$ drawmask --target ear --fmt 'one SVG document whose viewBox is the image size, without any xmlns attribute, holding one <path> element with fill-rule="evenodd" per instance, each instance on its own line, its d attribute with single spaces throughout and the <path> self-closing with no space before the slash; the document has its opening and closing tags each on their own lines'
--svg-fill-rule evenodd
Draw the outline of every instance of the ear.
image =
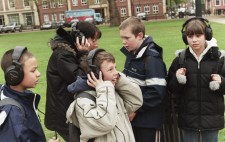
<svg viewBox="0 0 225 142">
<path fill-rule="evenodd" d="M 137 36 L 138 39 L 142 40 L 144 37 L 143 33 L 141 32 L 139 32 Z"/>
</svg>

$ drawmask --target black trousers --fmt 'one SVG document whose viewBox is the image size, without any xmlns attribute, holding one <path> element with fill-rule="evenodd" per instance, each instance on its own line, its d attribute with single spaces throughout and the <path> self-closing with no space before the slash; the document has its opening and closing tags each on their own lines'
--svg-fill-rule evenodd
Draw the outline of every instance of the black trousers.
<svg viewBox="0 0 225 142">
<path fill-rule="evenodd" d="M 135 135 L 135 141 L 138 142 L 164 142 L 164 137 L 162 131 L 163 130 L 157 130 L 153 128 L 145 128 L 137 127 L 133 127 L 134 137 Z"/>
</svg>

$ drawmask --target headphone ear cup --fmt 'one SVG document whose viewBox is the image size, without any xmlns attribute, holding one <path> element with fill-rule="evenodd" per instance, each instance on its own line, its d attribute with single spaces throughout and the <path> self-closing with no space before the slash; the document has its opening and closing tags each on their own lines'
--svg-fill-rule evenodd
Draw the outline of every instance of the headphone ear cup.
<svg viewBox="0 0 225 142">
<path fill-rule="evenodd" d="M 183 41 L 187 46 L 188 44 L 187 37 L 185 32 L 182 32 L 182 37 Z"/>
<path fill-rule="evenodd" d="M 96 66 L 91 66 L 91 70 L 94 74 L 96 78 L 99 78 L 99 71 L 100 71 L 98 67 Z"/>
<path fill-rule="evenodd" d="M 6 71 L 5 78 L 7 84 L 10 85 L 14 86 L 19 84 L 23 79 L 24 77 L 24 73 L 22 68 L 21 65 L 12 65 L 8 67 Z"/>
<path fill-rule="evenodd" d="M 213 34 L 212 33 L 212 29 L 211 28 L 207 26 L 205 29 L 205 32 L 206 40 L 208 40 L 208 41 L 212 39 Z"/>
</svg>

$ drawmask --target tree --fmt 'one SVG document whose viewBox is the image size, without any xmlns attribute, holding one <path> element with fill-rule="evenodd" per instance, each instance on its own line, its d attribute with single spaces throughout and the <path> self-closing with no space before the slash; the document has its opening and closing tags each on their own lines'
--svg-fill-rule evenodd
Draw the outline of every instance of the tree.
<svg viewBox="0 0 225 142">
<path fill-rule="evenodd" d="M 34 4 L 36 5 L 37 11 L 39 22 L 41 22 L 40 12 L 39 5 L 39 0 L 33 0 Z"/>
<path fill-rule="evenodd" d="M 110 25 L 113 26 L 118 26 L 120 23 L 120 18 L 118 10 L 116 4 L 115 0 L 108 0 L 109 6 L 110 20 Z"/>
</svg>

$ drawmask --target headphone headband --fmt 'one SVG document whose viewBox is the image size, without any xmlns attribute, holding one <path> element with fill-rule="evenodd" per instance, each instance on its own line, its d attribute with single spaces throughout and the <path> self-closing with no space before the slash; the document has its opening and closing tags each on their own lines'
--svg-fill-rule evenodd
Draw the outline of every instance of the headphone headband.
<svg viewBox="0 0 225 142">
<path fill-rule="evenodd" d="M 15 61 L 19 62 L 19 60 L 21 57 L 23 53 L 24 52 L 28 49 L 27 48 L 23 46 L 16 46 L 14 49 L 12 56 L 12 60 Z"/>
<path fill-rule="evenodd" d="M 212 30 L 209 22 L 207 19 L 200 17 L 194 17 L 192 18 L 191 18 L 186 21 L 185 22 L 183 25 L 181 30 L 183 42 L 187 45 L 188 45 L 187 36 L 185 31 L 184 30 L 186 26 L 190 21 L 195 20 L 199 20 L 203 23 L 205 24 L 205 30 L 204 28 L 205 35 L 205 39 L 207 40 L 211 40 L 213 36 Z"/>
<path fill-rule="evenodd" d="M 88 55 L 87 57 L 88 65 L 93 73 L 94 73 L 97 78 L 99 78 L 99 74 L 100 68 L 95 65 L 94 64 L 94 60 L 96 56 L 99 52 L 105 51 L 105 50 L 100 48 L 96 48 L 96 49 L 91 50 Z"/>
<path fill-rule="evenodd" d="M 95 56 L 100 52 L 105 51 L 105 50 L 100 48 L 96 48 L 96 49 L 91 50 L 88 55 L 87 60 L 88 60 L 88 64 L 90 67 L 93 66 L 95 65 L 93 65 Z"/>
<path fill-rule="evenodd" d="M 202 22 L 206 24 L 206 26 L 210 27 L 211 29 L 211 27 L 208 20 L 204 18 L 200 17 L 195 17 L 191 18 L 186 21 L 185 22 L 182 27 L 181 33 L 182 32 L 183 34 L 185 26 L 191 21 L 193 20 L 197 20 L 197 19 L 202 21 Z"/>
</svg>

